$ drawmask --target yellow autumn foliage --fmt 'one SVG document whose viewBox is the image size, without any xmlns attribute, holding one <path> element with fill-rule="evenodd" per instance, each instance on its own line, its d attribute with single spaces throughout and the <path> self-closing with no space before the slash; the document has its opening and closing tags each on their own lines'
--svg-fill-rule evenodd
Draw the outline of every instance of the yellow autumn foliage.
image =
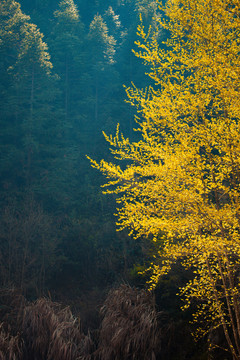
<svg viewBox="0 0 240 360">
<path fill-rule="evenodd" d="M 193 269 L 195 276 L 179 293 L 185 298 L 185 309 L 195 300 L 200 304 L 192 319 L 198 323 L 204 317 L 204 326 L 199 326 L 196 336 L 205 334 L 211 328 L 223 327 L 229 350 L 234 359 L 240 359 L 240 302 L 239 298 L 240 222 L 240 128 L 239 120 L 240 112 L 240 0 L 168 0 L 165 6 L 159 3 L 158 33 L 150 35 L 140 23 L 138 30 L 140 40 L 136 42 L 139 50 L 135 54 L 143 60 L 150 70 L 148 74 L 153 81 L 153 86 L 143 90 L 134 87 L 127 89 L 128 100 L 137 108 L 138 115 L 136 119 L 141 137 L 140 141 L 132 142 L 121 134 L 118 127 L 115 136 L 104 136 L 110 145 L 111 152 L 121 166 L 101 160 L 100 164 L 91 159 L 92 165 L 105 174 L 109 181 L 106 185 L 106 192 L 118 194 L 118 224 L 120 229 L 127 228 L 134 237 L 144 236 L 156 240 L 164 233 L 166 238 L 151 267 L 152 275 L 149 285 L 150 289 L 154 288 L 160 277 L 168 272 L 173 262 L 180 258 L 184 267 Z M 158 42 L 158 36 L 160 31 L 167 31 L 170 35 L 163 47 Z"/>
</svg>

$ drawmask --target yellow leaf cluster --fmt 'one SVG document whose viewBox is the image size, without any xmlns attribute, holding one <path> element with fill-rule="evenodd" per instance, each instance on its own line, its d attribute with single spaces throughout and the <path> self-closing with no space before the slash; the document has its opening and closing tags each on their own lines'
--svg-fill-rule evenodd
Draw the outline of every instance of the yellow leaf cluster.
<svg viewBox="0 0 240 360">
<path fill-rule="evenodd" d="M 141 23 L 138 28 L 140 39 L 136 42 L 140 51 L 134 53 L 150 67 L 149 76 L 154 82 L 153 86 L 143 91 L 134 87 L 127 89 L 128 101 L 136 107 L 139 115 L 137 119 L 138 129 L 142 137 L 138 142 L 131 142 L 120 133 L 118 128 L 115 137 L 105 135 L 114 157 L 122 162 L 122 167 L 102 160 L 99 164 L 92 160 L 92 165 L 104 173 L 109 180 L 106 192 L 118 194 L 118 224 L 120 229 L 128 228 L 135 237 L 145 236 L 155 240 L 164 232 L 166 240 L 157 254 L 156 261 L 151 265 L 152 275 L 150 282 L 151 290 L 157 284 L 159 277 L 168 272 L 173 262 L 181 258 L 184 266 L 193 269 L 195 276 L 180 292 L 186 301 L 185 309 L 194 301 L 200 304 L 193 317 L 198 323 L 204 315 L 206 323 L 216 327 L 222 326 L 231 352 L 234 359 L 240 359 L 240 309 L 239 294 L 240 286 L 238 277 L 240 254 L 240 123 L 240 5 L 239 0 L 168 0 L 165 6 L 159 3 L 160 13 L 158 34 L 161 29 L 167 30 L 171 35 L 162 47 L 154 34 L 146 33 Z M 210 327 L 200 328 L 198 334 L 203 335 Z"/>
</svg>

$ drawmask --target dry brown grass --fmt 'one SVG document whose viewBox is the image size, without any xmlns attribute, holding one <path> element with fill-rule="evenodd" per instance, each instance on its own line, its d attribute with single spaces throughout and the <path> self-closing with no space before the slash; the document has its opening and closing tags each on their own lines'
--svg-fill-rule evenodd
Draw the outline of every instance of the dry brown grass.
<svg viewBox="0 0 240 360">
<path fill-rule="evenodd" d="M 144 290 L 138 290 L 123 284 L 117 289 L 110 292 L 101 310 L 103 318 L 100 331 L 96 330 L 94 342 L 90 334 L 86 335 L 82 332 L 78 318 L 74 317 L 69 307 L 63 308 L 60 304 L 53 302 L 49 299 L 41 298 L 32 303 L 27 303 L 25 298 L 12 289 L 0 292 L 0 316 L 3 323 L 0 327 L 0 360 L 128 360 L 155 360 L 160 351 L 160 335 L 158 319 L 160 313 L 156 312 L 152 295 Z M 98 344 L 98 350 L 96 347 L 94 343 Z"/>
<path fill-rule="evenodd" d="M 49 300 L 41 298 L 25 308 L 23 324 L 23 334 L 26 346 L 27 346 L 29 359 L 42 360 L 86 360 L 91 359 L 90 353 L 91 353 L 93 345 L 89 333 L 86 337 L 80 330 L 80 327 L 77 318 L 74 318 L 69 308 L 62 309 L 60 305 Z"/>
<path fill-rule="evenodd" d="M 3 324 L 0 324 L 0 360 L 19 360 L 23 359 L 23 344 L 21 340 L 19 335 L 13 336 L 7 331 L 5 331 Z"/>
<path fill-rule="evenodd" d="M 155 310 L 153 298 L 150 293 L 143 290 L 138 290 L 122 284 L 118 289 L 110 291 L 108 296 L 101 311 L 104 316 L 101 327 L 99 342 L 99 347 L 95 354 L 95 359 L 108 360 L 155 360 L 160 350 L 160 335 L 157 318 L 159 314 Z"/>
</svg>

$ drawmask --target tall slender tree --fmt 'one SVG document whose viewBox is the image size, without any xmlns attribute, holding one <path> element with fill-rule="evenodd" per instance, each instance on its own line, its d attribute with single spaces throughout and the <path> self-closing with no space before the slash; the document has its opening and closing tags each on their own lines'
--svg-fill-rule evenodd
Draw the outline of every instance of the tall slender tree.
<svg viewBox="0 0 240 360">
<path fill-rule="evenodd" d="M 1 69 L 1 73 L 4 79 L 2 93 L 1 104 L 2 114 L 1 121 L 2 153 L 3 155 L 1 165 L 3 171 L 2 180 L 7 189 L 15 177 L 15 186 L 19 185 L 21 182 L 23 186 L 30 186 L 31 178 L 32 159 L 33 155 L 36 151 L 37 138 L 38 134 L 34 133 L 36 106 L 35 108 L 36 99 L 44 88 L 42 86 L 44 81 L 48 81 L 52 65 L 50 59 L 47 49 L 47 45 L 43 42 L 43 36 L 34 24 L 31 24 L 28 17 L 22 13 L 20 6 L 17 2 L 8 0 L 0 3 L 1 29 L 1 41 L 0 45 Z"/>
<path fill-rule="evenodd" d="M 64 118 L 67 123 L 70 115 L 74 108 L 74 104 L 73 102 L 74 96 L 73 94 L 82 82 L 81 78 L 84 56 L 83 50 L 84 32 L 83 34 L 84 28 L 79 15 L 78 9 L 73 0 L 64 0 L 59 3 L 58 9 L 54 13 L 55 23 L 52 31 L 51 42 L 51 48 L 53 55 L 53 60 L 55 64 L 57 73 L 60 77 L 60 83 L 63 90 Z"/>
<path fill-rule="evenodd" d="M 106 71 L 109 71 L 115 60 L 114 59 L 116 40 L 108 33 L 108 29 L 106 24 L 103 20 L 102 16 L 96 15 L 92 21 L 90 25 L 88 37 L 90 49 L 89 55 L 89 59 L 91 66 L 91 73 L 94 91 L 94 121 L 95 127 L 98 123 L 99 117 L 99 106 L 102 90 L 100 86 L 104 84 L 101 81 L 101 75 L 104 74 L 106 75 Z"/>
<path fill-rule="evenodd" d="M 159 46 L 157 32 L 151 37 L 145 32 L 143 24 L 137 29 L 142 41 L 138 41 L 139 51 L 135 54 L 152 67 L 149 74 L 155 85 L 145 90 L 134 88 L 127 90 L 129 101 L 136 106 L 139 114 L 137 119 L 138 129 L 142 137 L 140 141 L 132 142 L 121 135 L 118 129 L 115 137 L 105 136 L 117 161 L 124 160 L 123 166 L 104 161 L 92 163 L 110 179 L 107 192 L 118 194 L 118 224 L 121 229 L 128 228 L 131 234 L 137 238 L 145 236 L 159 244 L 159 248 L 150 267 L 152 274 L 150 288 L 156 286 L 161 275 L 165 274 L 178 259 L 186 269 L 192 269 L 194 277 L 179 291 L 185 299 L 187 308 L 194 302 L 197 309 L 192 316 L 198 327 L 197 336 L 206 334 L 212 329 L 221 328 L 225 336 L 228 350 L 234 360 L 240 359 L 240 304 L 239 297 L 240 285 L 238 273 L 240 268 L 239 193 L 240 142 L 239 133 L 239 40 L 240 26 L 238 1 L 200 0 L 185 0 L 173 1 L 169 0 L 164 8 L 161 4 L 162 17 L 158 19 L 159 25 L 168 31 L 171 35 L 163 47 Z"/>
</svg>

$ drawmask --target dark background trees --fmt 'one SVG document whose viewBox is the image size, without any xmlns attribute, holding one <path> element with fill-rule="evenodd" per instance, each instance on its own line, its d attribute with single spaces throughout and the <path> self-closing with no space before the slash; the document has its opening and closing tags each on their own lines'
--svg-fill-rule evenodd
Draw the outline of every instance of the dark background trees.
<svg viewBox="0 0 240 360">
<path fill-rule="evenodd" d="M 126 277 L 133 264 L 141 258 L 140 246 L 129 241 L 126 234 L 120 234 L 115 232 L 114 200 L 102 195 L 100 187 L 103 180 L 89 165 L 86 154 L 95 157 L 107 157 L 107 148 L 102 134 L 103 130 L 109 133 L 115 130 L 118 122 L 126 134 L 132 135 L 132 109 L 124 102 L 125 96 L 123 85 L 129 86 L 132 81 L 140 86 L 144 86 L 142 64 L 132 53 L 140 11 L 144 13 L 145 24 L 152 22 L 153 4 L 141 1 L 107 1 L 103 4 L 97 1 L 75 1 L 71 0 L 53 1 L 3 0 L 0 5 L 0 73 L 1 79 L 0 92 L 1 132 L 0 189 L 2 213 L 1 218 L 1 256 L 6 257 L 6 248 L 10 247 L 14 255 L 16 269 L 21 266 L 22 277 L 21 281 L 9 270 L 0 280 L 2 284 L 21 286 L 25 292 L 38 293 L 51 287 L 58 275 L 62 278 L 62 287 L 70 279 L 81 287 L 103 286 L 111 283 L 122 277 Z M 25 257 L 32 257 L 41 250 L 40 231 L 37 225 L 27 229 L 24 237 L 21 230 L 30 215 L 48 219 L 43 233 L 47 251 L 42 254 L 42 261 L 34 261 L 40 272 L 43 260 L 46 265 L 51 257 L 51 264 L 44 279 L 47 283 L 39 287 L 35 270 L 28 279 L 21 253 L 27 247 Z M 33 253 L 24 241 L 32 242 Z M 9 213 L 9 223 L 5 218 Z M 13 231 L 14 239 L 9 235 Z"/>
</svg>

